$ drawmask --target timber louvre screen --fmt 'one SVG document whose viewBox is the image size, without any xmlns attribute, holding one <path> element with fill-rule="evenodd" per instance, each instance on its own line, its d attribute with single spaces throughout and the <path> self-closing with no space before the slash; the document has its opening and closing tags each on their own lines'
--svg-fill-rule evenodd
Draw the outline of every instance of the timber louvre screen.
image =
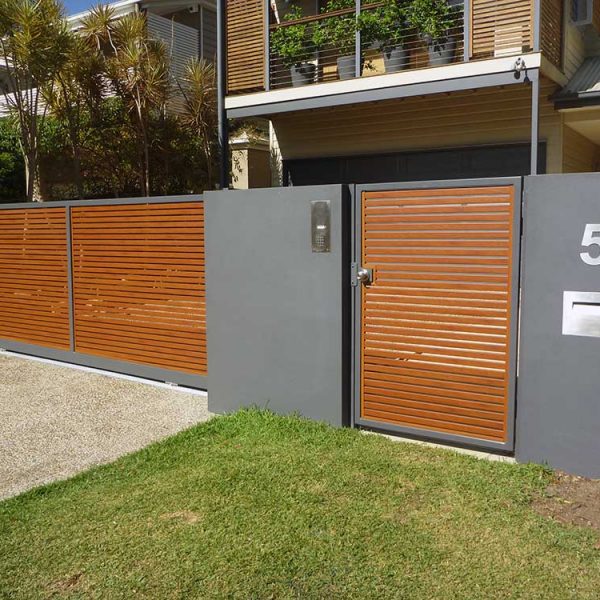
<svg viewBox="0 0 600 600">
<path fill-rule="evenodd" d="M 265 27 L 268 19 L 265 0 L 226 0 L 226 31 L 227 93 L 231 94 L 264 91 L 266 81 L 266 68 L 264 43 Z"/>
<path fill-rule="evenodd" d="M 201 196 L 192 197 L 63 202 L 56 208 L 16 205 L 0 207 L 1 247 L 13 246 L 14 263 L 4 259 L 1 267 L 10 295 L 26 299 L 26 331 L 35 335 L 15 335 L 10 325 L 18 309 L 7 310 L 7 319 L 0 318 L 0 345 L 5 349 L 197 387 L 205 387 L 206 365 L 206 331 L 204 233 L 204 207 Z M 33 277 L 33 283 L 22 282 L 20 268 Z M 15 304 L 0 287 L 0 298 Z M 29 308 L 32 303 L 42 308 L 32 312 Z M 59 331 L 53 338 L 45 330 Z"/>
<path fill-rule="evenodd" d="M 357 241 L 354 260 L 374 271 L 374 283 L 357 288 L 355 318 L 359 326 L 355 333 L 355 417 L 358 424 L 461 443 L 506 450 L 513 449 L 515 375 L 520 235 L 520 180 L 477 181 L 473 182 L 357 187 Z"/>
</svg>

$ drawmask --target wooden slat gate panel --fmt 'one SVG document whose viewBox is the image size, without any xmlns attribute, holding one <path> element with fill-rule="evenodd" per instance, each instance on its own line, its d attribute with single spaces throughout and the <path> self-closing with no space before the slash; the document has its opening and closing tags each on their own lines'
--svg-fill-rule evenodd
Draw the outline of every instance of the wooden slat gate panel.
<svg viewBox="0 0 600 600">
<path fill-rule="evenodd" d="M 14 204 L 0 206 L 0 347 L 12 351 L 205 389 L 207 370 L 204 230 L 204 205 L 201 195 L 175 198 L 152 198 L 58 202 L 48 206 L 41 204 Z"/>
<path fill-rule="evenodd" d="M 24 209 L 10 209 L 0 210 L 0 338 L 30 344 L 38 344 L 57 349 L 69 349 L 70 341 L 66 209 L 62 208 Z"/>
<path fill-rule="evenodd" d="M 486 446 L 509 448 L 512 443 L 512 382 L 511 365 L 514 358 L 513 320 L 517 318 L 514 278 L 518 273 L 518 225 L 520 217 L 520 196 L 513 185 L 477 185 L 473 187 L 378 190 L 362 192 L 360 264 L 375 271 L 373 283 L 362 286 L 360 302 L 360 346 L 359 423 L 419 432 L 426 436 L 456 438 Z"/>
<path fill-rule="evenodd" d="M 205 375 L 207 369 L 206 338 L 204 227 L 203 202 L 165 203 L 118 206 L 80 206 L 72 208 L 73 286 L 75 337 L 75 351 L 193 374 Z"/>
</svg>

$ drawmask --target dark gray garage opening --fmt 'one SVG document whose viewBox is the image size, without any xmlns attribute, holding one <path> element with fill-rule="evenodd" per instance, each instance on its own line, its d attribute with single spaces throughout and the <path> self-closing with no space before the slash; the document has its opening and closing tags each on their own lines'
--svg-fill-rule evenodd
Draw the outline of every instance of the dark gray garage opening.
<svg viewBox="0 0 600 600">
<path fill-rule="evenodd" d="M 480 146 L 385 154 L 354 156 L 285 160 L 283 166 L 285 185 L 301 186 L 340 183 L 377 183 L 482 178 L 509 177 L 530 175 L 530 143 L 497 146 Z M 546 169 L 546 143 L 540 143 L 538 157 L 538 173 L 543 174 Z"/>
</svg>

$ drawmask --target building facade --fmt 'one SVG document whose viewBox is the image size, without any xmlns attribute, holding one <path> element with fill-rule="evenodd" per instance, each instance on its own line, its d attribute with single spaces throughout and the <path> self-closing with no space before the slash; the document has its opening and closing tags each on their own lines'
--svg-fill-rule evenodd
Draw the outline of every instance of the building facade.
<svg viewBox="0 0 600 600">
<path fill-rule="evenodd" d="M 363 183 L 597 171 L 600 167 L 600 111 L 598 107 L 600 84 L 600 4 L 599 0 L 445 0 L 395 2 L 341 1 L 226 0 L 222 3 L 226 73 L 224 84 L 224 110 L 227 119 L 265 118 L 272 124 L 271 153 L 281 157 L 279 179 L 284 184 Z M 408 17 L 383 41 L 367 27 L 369 14 L 381 19 L 381 11 L 394 4 L 404 6 Z M 423 14 L 435 23 L 432 29 Z"/>
</svg>

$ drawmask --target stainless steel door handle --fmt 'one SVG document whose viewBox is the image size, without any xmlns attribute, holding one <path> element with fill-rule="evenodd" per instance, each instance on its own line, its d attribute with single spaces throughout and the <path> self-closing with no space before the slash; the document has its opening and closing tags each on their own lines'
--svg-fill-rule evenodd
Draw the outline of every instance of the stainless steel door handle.
<svg viewBox="0 0 600 600">
<path fill-rule="evenodd" d="M 373 273 L 372 269 L 362 268 L 362 267 L 358 269 L 356 279 L 357 277 L 357 281 L 366 285 L 372 282 L 372 277 Z"/>
</svg>

